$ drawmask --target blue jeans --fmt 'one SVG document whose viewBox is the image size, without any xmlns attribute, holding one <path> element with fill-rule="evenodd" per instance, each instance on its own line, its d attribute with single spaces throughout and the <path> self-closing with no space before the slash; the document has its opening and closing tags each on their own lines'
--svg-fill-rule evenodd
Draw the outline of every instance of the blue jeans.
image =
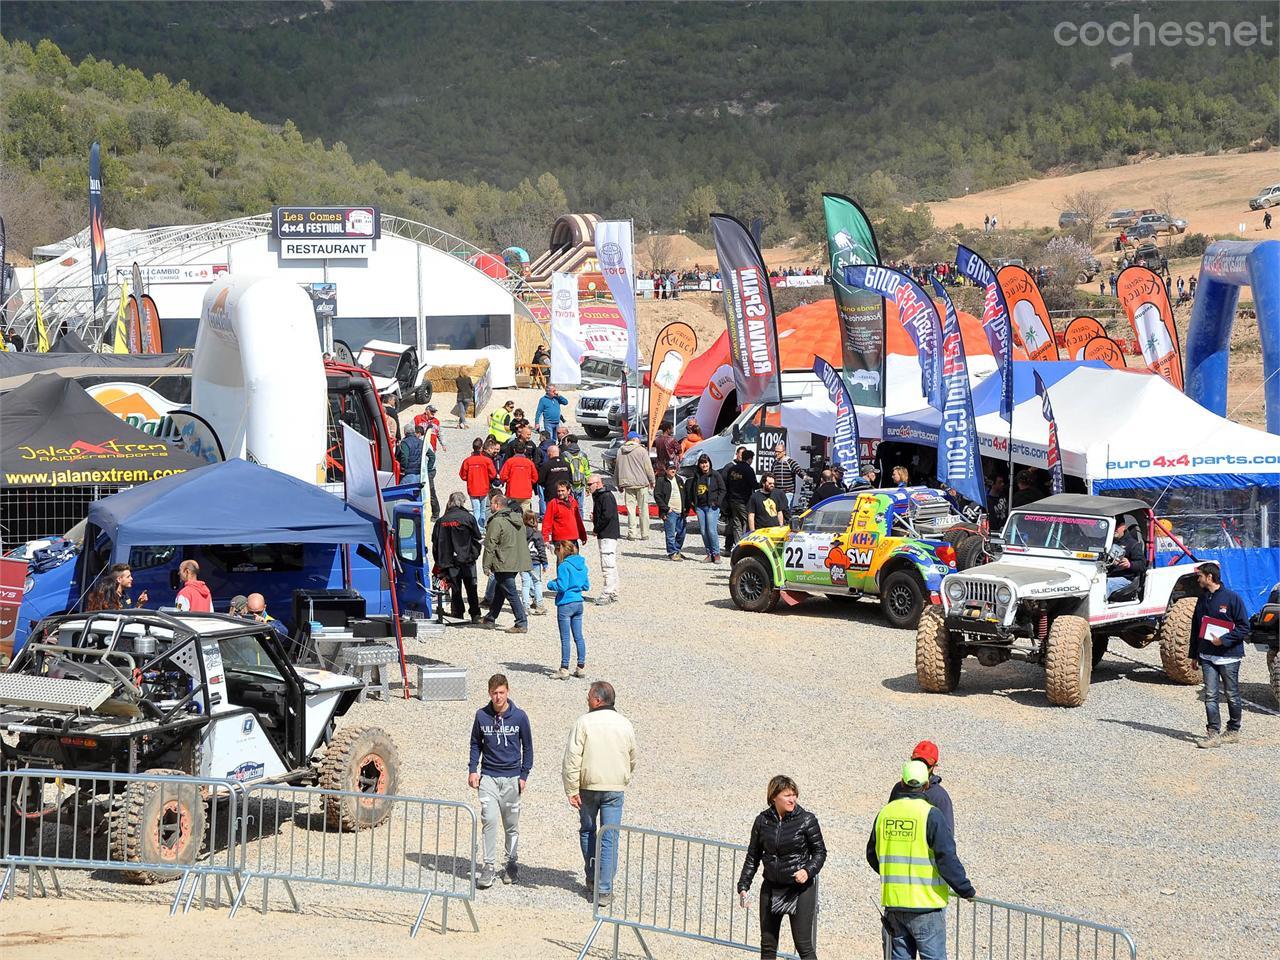
<svg viewBox="0 0 1280 960">
<path fill-rule="evenodd" d="M 947 960 L 945 909 L 914 912 L 889 908 L 885 910 L 885 917 L 890 929 L 891 945 L 890 960 L 913 960 L 918 956 L 922 960 Z"/>
<path fill-rule="evenodd" d="M 719 515 L 720 511 L 718 507 L 695 507 L 695 512 L 698 518 L 700 530 L 706 554 L 712 557 L 720 557 L 718 529 Z"/>
<path fill-rule="evenodd" d="M 510 603 L 515 619 L 515 626 L 527 626 L 527 615 L 519 595 L 516 585 L 516 574 L 512 572 L 498 572 L 494 574 L 495 587 L 489 611 L 486 619 L 492 622 L 496 621 L 501 611 L 504 600 Z"/>
<path fill-rule="evenodd" d="M 624 795 L 623 791 L 598 791 L 585 789 L 580 791 L 580 842 L 584 860 L 585 873 L 589 885 L 595 880 L 595 858 L 597 835 L 597 817 L 600 827 L 621 824 L 623 811 Z M 603 836 L 600 847 L 599 884 L 596 888 L 597 893 L 603 896 L 611 893 L 616 863 L 617 832 L 608 832 Z"/>
<path fill-rule="evenodd" d="M 683 546 L 686 534 L 686 522 L 684 517 L 677 514 L 675 510 L 669 510 L 662 520 L 665 536 L 666 555 L 671 556 L 678 553 Z"/>
<path fill-rule="evenodd" d="M 521 598 L 526 607 L 536 607 L 541 605 L 542 593 L 542 582 L 543 568 L 541 564 L 534 563 L 530 572 L 524 572 L 520 573 Z"/>
<path fill-rule="evenodd" d="M 413 474 L 409 474 L 403 475 L 400 481 L 400 484 L 421 484 L 420 474 L 415 473 Z"/>
<path fill-rule="evenodd" d="M 487 497 L 471 497 L 471 512 L 482 532 L 486 524 L 488 515 L 488 501 Z"/>
<path fill-rule="evenodd" d="M 1240 661 L 1223 664 L 1214 664 L 1201 659 L 1200 664 L 1204 680 L 1204 691 L 1208 730 L 1218 732 L 1221 724 L 1220 709 L 1218 700 L 1220 691 L 1225 690 L 1228 707 L 1228 722 L 1226 728 L 1228 732 L 1241 730 L 1242 705 L 1239 681 Z"/>
<path fill-rule="evenodd" d="M 584 605 L 581 600 L 556 606 L 561 647 L 561 668 L 567 668 L 570 664 L 571 638 L 577 650 L 577 665 L 586 665 L 586 647 L 582 626 Z"/>
<path fill-rule="evenodd" d="M 1106 594 L 1108 599 L 1116 592 L 1127 587 L 1133 582 L 1131 579 L 1122 577 L 1108 576 L 1106 583 Z"/>
<path fill-rule="evenodd" d="M 585 518 L 587 515 L 587 508 L 586 504 L 587 494 L 585 487 L 581 490 L 573 491 L 573 494 L 577 500 L 579 505 L 581 515 Z"/>
</svg>

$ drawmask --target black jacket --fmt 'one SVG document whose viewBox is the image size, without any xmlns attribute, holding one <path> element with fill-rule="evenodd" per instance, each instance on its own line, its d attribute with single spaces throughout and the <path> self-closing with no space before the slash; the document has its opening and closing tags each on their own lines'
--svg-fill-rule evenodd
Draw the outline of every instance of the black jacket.
<svg viewBox="0 0 1280 960">
<path fill-rule="evenodd" d="M 705 475 L 695 469 L 695 473 L 686 483 L 685 493 L 688 501 L 692 507 L 707 506 L 718 509 L 721 505 L 725 492 L 725 482 L 721 474 L 713 469 Z M 705 495 L 708 502 L 704 504 L 700 502 L 698 489 L 704 482 L 707 488 Z"/>
<path fill-rule="evenodd" d="M 1130 561 L 1129 567 L 1116 567 L 1109 570 L 1107 575 L 1126 579 L 1131 581 L 1140 577 L 1147 569 L 1146 551 L 1134 528 L 1130 526 L 1126 530 L 1122 538 L 1115 542 L 1114 546 L 1122 548 L 1124 557 Z"/>
<path fill-rule="evenodd" d="M 845 492 L 841 486 L 832 481 L 825 481 L 818 484 L 813 493 L 810 499 L 810 505 L 815 505 L 827 499 L 838 495 Z"/>
<path fill-rule="evenodd" d="M 432 529 L 432 551 L 435 563 L 441 569 L 466 567 L 480 557 L 480 545 L 481 533 L 473 515 L 466 508 L 456 507 L 447 510 Z"/>
<path fill-rule="evenodd" d="M 739 893 L 749 889 L 758 867 L 763 866 L 764 880 L 775 885 L 794 885 L 793 873 L 804 868 L 810 877 L 807 883 L 812 883 L 826 860 L 826 849 L 816 816 L 798 806 L 780 820 L 775 808 L 771 805 L 756 817 L 753 823 L 748 847 L 737 886 Z"/>
<path fill-rule="evenodd" d="M 460 374 L 456 379 L 456 385 L 457 399 L 461 402 L 474 402 L 475 398 L 474 384 L 470 377 L 465 374 Z"/>
<path fill-rule="evenodd" d="M 654 499 L 658 509 L 659 517 L 665 517 L 673 508 L 679 516 L 686 516 L 690 510 L 690 506 L 684 481 L 678 476 L 673 480 L 664 474 L 656 479 L 654 489 Z"/>
<path fill-rule="evenodd" d="M 594 533 L 598 539 L 611 539 L 616 540 L 620 538 L 620 527 L 617 503 L 613 493 L 602 487 L 593 493 L 592 520 Z"/>
<path fill-rule="evenodd" d="M 539 564 L 545 568 L 548 564 L 548 558 L 540 528 L 526 526 L 525 531 L 531 562 Z"/>
<path fill-rule="evenodd" d="M 554 498 L 556 485 L 560 482 L 564 482 L 572 488 L 572 475 L 568 462 L 562 457 L 558 456 L 544 461 L 540 467 L 538 481 L 544 492 L 544 496 L 548 499 Z"/>
<path fill-rule="evenodd" d="M 754 469 L 751 465 L 735 460 L 730 463 L 721 471 L 726 487 L 726 498 L 737 501 L 745 505 L 759 485 Z"/>
</svg>

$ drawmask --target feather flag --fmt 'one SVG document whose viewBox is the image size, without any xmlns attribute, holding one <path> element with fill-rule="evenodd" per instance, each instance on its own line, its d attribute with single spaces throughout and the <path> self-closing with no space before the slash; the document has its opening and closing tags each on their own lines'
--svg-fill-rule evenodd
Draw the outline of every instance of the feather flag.
<svg viewBox="0 0 1280 960">
<path fill-rule="evenodd" d="M 1041 398 L 1043 415 L 1048 424 L 1047 460 L 1051 476 L 1051 494 L 1056 495 L 1064 493 L 1064 476 L 1056 424 L 1048 391 L 1038 371 L 1033 371 L 1036 393 Z"/>
</svg>

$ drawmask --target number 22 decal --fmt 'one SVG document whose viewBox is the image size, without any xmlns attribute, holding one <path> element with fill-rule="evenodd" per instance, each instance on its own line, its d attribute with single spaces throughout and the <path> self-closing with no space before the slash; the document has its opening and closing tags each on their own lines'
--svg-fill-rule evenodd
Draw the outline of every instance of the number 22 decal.
<svg viewBox="0 0 1280 960">
<path fill-rule="evenodd" d="M 788 568 L 801 568 L 804 555 L 804 551 L 803 547 L 797 546 L 789 546 L 784 549 L 784 566 Z"/>
</svg>

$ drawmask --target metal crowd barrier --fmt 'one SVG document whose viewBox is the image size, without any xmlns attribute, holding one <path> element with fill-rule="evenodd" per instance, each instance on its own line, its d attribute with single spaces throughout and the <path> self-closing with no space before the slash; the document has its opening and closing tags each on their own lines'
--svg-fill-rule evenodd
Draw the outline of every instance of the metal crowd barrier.
<svg viewBox="0 0 1280 960">
<path fill-rule="evenodd" d="M 593 927 L 577 958 L 584 960 L 606 923 L 613 927 L 612 957 L 618 958 L 621 929 L 631 928 L 647 958 L 653 958 L 642 933 L 658 933 L 746 951 L 759 952 L 759 921 L 751 909 L 758 899 L 759 874 L 756 878 L 746 909 L 740 906 L 736 886 L 747 846 L 623 825 L 607 825 L 598 833 L 594 882 L 597 893 L 593 899 Z M 607 837 L 614 838 L 616 868 L 610 904 L 600 904 L 601 849 Z M 777 956 L 794 959 L 796 954 L 779 952 Z M 784 938 L 789 926 L 784 922 Z"/>
<path fill-rule="evenodd" d="M 956 960 L 1124 960 L 1137 960 L 1137 945 L 1131 934 L 1123 929 L 1056 913 L 985 898 L 977 897 L 969 902 L 952 897 L 952 957 Z"/>
<path fill-rule="evenodd" d="M 295 910 L 299 910 L 292 883 L 315 883 L 421 895 L 423 899 L 410 933 L 416 937 L 432 898 L 443 900 L 441 934 L 448 932 L 449 900 L 458 900 L 464 905 L 475 933 L 480 931 L 471 905 L 475 897 L 476 820 L 474 811 L 464 803 L 392 795 L 373 798 L 364 793 L 278 785 L 249 786 L 243 799 L 239 841 L 241 883 L 230 912 L 235 916 L 253 879 L 263 880 L 262 911 L 267 912 L 270 880 L 280 880 Z"/>
<path fill-rule="evenodd" d="M 199 889 L 202 908 L 207 900 L 207 878 L 215 877 L 215 904 L 226 886 L 229 903 L 233 895 L 232 880 L 238 873 L 237 847 L 240 800 L 236 785 L 226 779 L 35 769 L 0 772 L 0 799 L 3 803 L 3 845 L 0 849 L 0 903 L 7 892 L 16 896 L 16 870 L 28 869 L 28 896 L 32 896 L 36 885 L 46 893 L 39 871 L 47 868 L 56 894 L 62 894 L 57 869 L 73 869 L 127 873 L 145 881 L 180 879 L 170 910 L 171 917 L 185 898 L 184 912 L 189 911 Z"/>
</svg>

